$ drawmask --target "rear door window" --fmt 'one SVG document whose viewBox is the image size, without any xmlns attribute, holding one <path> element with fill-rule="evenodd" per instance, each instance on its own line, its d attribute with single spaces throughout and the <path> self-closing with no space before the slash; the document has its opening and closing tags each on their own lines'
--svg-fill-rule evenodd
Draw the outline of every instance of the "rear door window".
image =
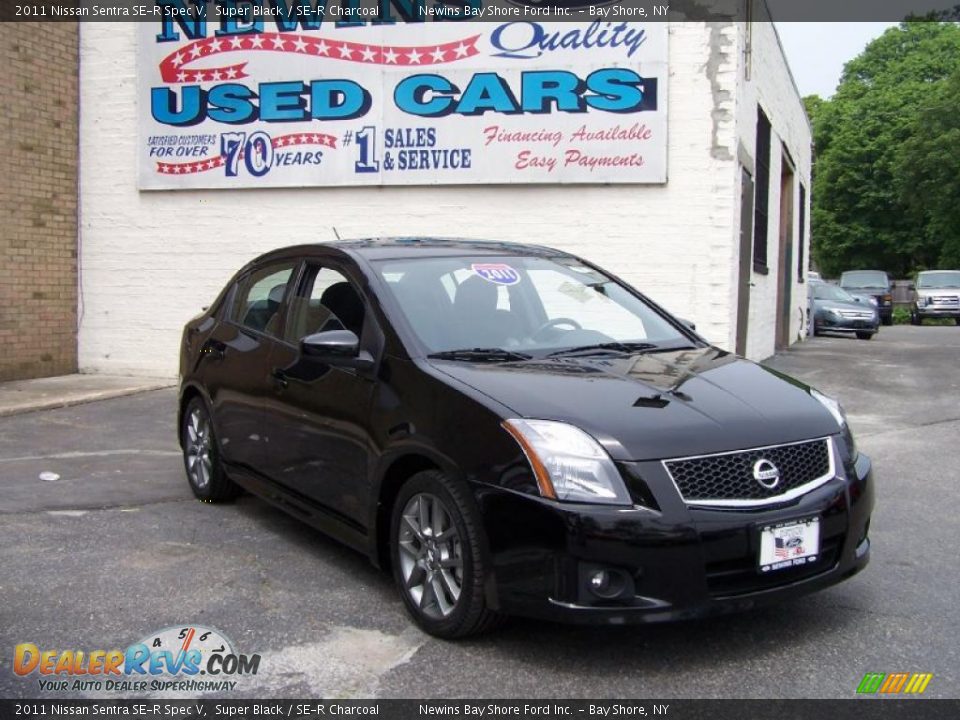
<svg viewBox="0 0 960 720">
<path fill-rule="evenodd" d="M 296 264 L 291 261 L 286 263 L 271 265 L 253 272 L 241 281 L 234 303 L 231 315 L 233 321 L 249 329 L 274 336 L 279 336 L 281 328 L 283 300 Z"/>
</svg>

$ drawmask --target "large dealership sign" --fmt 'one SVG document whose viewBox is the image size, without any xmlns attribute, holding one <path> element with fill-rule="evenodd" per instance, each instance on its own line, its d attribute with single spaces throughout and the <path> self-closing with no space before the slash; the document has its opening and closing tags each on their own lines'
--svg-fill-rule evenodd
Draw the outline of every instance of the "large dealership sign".
<svg viewBox="0 0 960 720">
<path fill-rule="evenodd" d="M 171 19 L 139 23 L 140 188 L 147 189 L 237 188 L 257 187 L 530 183 L 662 183 L 666 181 L 667 23 L 510 21 L 402 23 L 387 25 L 310 22 L 268 16 L 240 19 Z"/>
</svg>

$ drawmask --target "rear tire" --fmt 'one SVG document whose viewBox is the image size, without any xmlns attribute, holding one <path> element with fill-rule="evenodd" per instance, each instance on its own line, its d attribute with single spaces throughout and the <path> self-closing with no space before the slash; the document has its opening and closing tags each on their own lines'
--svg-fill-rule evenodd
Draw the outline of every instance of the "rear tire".
<svg viewBox="0 0 960 720">
<path fill-rule="evenodd" d="M 861 340 L 871 340 L 874 334 L 875 333 L 869 332 L 857 332 L 856 337 Z"/>
<path fill-rule="evenodd" d="M 209 412 L 203 399 L 197 395 L 189 402 L 183 415 L 181 431 L 181 445 L 183 449 L 184 464 L 189 484 L 195 496 L 200 500 L 206 502 L 221 502 L 233 499 L 242 492 L 241 488 L 231 481 L 224 470 L 219 454 L 219 447 L 214 432 Z"/>
<path fill-rule="evenodd" d="M 959 326 L 960 326 L 960 317 L 956 318 L 955 319 L 956 325 Z"/>
<path fill-rule="evenodd" d="M 481 541 L 482 530 L 479 515 L 466 488 L 450 480 L 439 470 L 427 470 L 412 476 L 400 489 L 393 506 L 391 522 L 391 561 L 395 582 L 408 613 L 425 632 L 444 639 L 460 638 L 488 631 L 500 624 L 503 616 L 487 608 L 483 582 L 488 568 Z"/>
</svg>

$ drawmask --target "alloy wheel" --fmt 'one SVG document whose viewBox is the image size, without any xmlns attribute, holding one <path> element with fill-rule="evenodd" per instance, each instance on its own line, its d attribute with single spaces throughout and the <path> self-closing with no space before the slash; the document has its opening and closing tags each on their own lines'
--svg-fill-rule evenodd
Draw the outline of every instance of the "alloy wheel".
<svg viewBox="0 0 960 720">
<path fill-rule="evenodd" d="M 464 578 L 463 547 L 462 540 L 449 510 L 440 498 L 430 493 L 419 493 L 410 498 L 404 508 L 398 530 L 399 563 L 404 589 L 417 608 L 427 617 L 438 620 L 448 617 L 454 610 L 461 596 Z"/>
<path fill-rule="evenodd" d="M 202 490 L 209 485 L 213 473 L 212 461 L 212 434 L 209 420 L 201 408 L 196 407 L 191 412 L 186 423 L 185 452 L 187 471 L 191 481 L 197 488 Z"/>
</svg>

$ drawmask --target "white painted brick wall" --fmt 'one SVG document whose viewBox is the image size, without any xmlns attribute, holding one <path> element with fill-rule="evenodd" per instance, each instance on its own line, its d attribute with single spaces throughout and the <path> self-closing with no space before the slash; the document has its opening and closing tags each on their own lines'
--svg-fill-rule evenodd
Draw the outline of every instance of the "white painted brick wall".
<svg viewBox="0 0 960 720">
<path fill-rule="evenodd" d="M 809 264 L 809 212 L 812 138 L 809 123 L 792 79 L 773 25 L 769 22 L 754 22 L 752 30 L 750 79 L 745 79 L 743 64 L 746 60 L 742 52 L 738 74 L 737 133 L 740 142 L 752 158 L 755 152 L 757 108 L 759 102 L 772 124 L 768 226 L 768 275 L 752 272 L 747 356 L 758 360 L 774 354 L 777 305 L 777 275 L 781 260 L 779 250 L 781 159 L 781 142 L 787 148 L 795 165 L 793 227 L 792 235 L 794 242 L 790 272 L 791 284 L 790 337 L 793 342 L 805 333 L 805 315 L 807 304 L 806 284 L 797 284 L 797 263 L 799 243 L 803 242 L 804 278 Z M 799 186 L 801 182 L 807 190 L 807 203 L 805 237 L 799 239 Z M 747 23 L 739 23 L 737 30 L 742 48 L 746 45 Z M 739 203 L 735 211 L 739 228 Z M 739 169 L 737 194 L 739 198 Z"/>
<path fill-rule="evenodd" d="M 89 23 L 81 27 L 81 229 L 82 317 L 79 341 L 79 367 L 86 372 L 176 375 L 180 333 L 184 322 L 210 302 L 233 271 L 257 254 L 283 245 L 332 239 L 331 225 L 344 237 L 399 234 L 449 235 L 542 243 L 575 252 L 612 270 L 679 315 L 695 321 L 702 335 L 732 350 L 736 331 L 736 276 L 739 198 L 736 152 L 737 132 L 744 133 L 735 91 L 741 73 L 739 45 L 743 26 L 678 23 L 670 25 L 668 184 L 664 186 L 526 186 L 248 190 L 140 193 L 136 187 L 136 29 L 133 24 Z M 759 289 L 752 307 L 751 356 L 762 357 L 773 344 L 772 318 Z M 774 83 L 757 88 L 770 102 L 798 102 Z M 710 43 L 725 50 L 710 64 Z"/>
</svg>

